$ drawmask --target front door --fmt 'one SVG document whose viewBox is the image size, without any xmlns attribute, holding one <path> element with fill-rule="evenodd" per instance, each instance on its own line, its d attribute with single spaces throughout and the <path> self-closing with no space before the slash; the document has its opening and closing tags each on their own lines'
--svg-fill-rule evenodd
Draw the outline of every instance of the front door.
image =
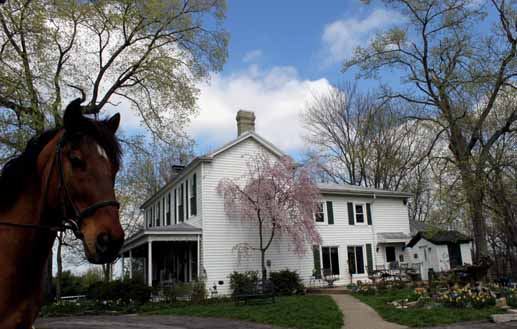
<svg viewBox="0 0 517 329">
<path fill-rule="evenodd" d="M 396 257 L 395 248 L 394 246 L 386 246 L 385 250 L 386 252 L 386 259 L 387 263 L 391 263 L 396 261 Z"/>
<path fill-rule="evenodd" d="M 460 245 L 456 243 L 453 244 L 448 244 L 448 251 L 449 255 L 450 267 L 452 269 L 456 267 L 460 266 L 464 263 L 462 261 Z"/>
</svg>

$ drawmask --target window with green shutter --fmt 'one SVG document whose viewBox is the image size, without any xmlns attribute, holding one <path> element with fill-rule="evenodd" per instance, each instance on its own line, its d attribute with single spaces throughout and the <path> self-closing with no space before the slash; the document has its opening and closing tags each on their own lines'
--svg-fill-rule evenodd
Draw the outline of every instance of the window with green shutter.
<svg viewBox="0 0 517 329">
<path fill-rule="evenodd" d="M 328 224 L 332 225 L 333 223 L 334 225 L 334 220 L 333 205 L 332 201 L 327 201 L 326 204 L 327 208 L 327 212 Z"/>
<path fill-rule="evenodd" d="M 314 273 L 313 274 L 316 279 L 321 279 L 321 267 L 320 250 L 319 246 L 315 245 L 314 247 L 313 245 L 313 252 L 314 266 L 314 270 L 313 268 Z"/>
</svg>

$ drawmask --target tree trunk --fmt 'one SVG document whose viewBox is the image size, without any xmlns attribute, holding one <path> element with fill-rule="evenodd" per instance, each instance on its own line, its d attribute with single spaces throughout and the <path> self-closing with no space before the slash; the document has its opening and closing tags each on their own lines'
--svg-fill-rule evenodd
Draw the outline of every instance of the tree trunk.
<svg viewBox="0 0 517 329">
<path fill-rule="evenodd" d="M 62 242 L 63 236 L 61 231 L 58 236 L 58 243 L 56 255 L 57 266 L 56 281 L 56 298 L 58 301 L 61 297 L 61 289 L 62 269 Z"/>
<path fill-rule="evenodd" d="M 261 250 L 261 261 L 262 277 L 262 281 L 264 284 L 267 279 L 267 271 L 265 263 L 265 256 L 266 250 L 262 249 Z"/>
<path fill-rule="evenodd" d="M 109 282 L 111 279 L 111 270 L 112 264 L 104 264 L 102 265 L 104 280 L 105 282 Z"/>
<path fill-rule="evenodd" d="M 464 186 L 471 219 L 474 238 L 474 244 L 475 248 L 474 257 L 474 261 L 477 262 L 483 257 L 488 255 L 487 232 L 487 227 L 485 219 L 483 215 L 483 208 L 484 196 L 483 187 L 481 187 L 483 179 L 482 177 L 477 177 L 474 175 L 464 175 Z"/>
</svg>

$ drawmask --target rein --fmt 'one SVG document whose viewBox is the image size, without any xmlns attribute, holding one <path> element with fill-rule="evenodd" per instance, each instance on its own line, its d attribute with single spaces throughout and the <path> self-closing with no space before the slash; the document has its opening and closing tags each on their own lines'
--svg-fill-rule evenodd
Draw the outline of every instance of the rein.
<svg viewBox="0 0 517 329">
<path fill-rule="evenodd" d="M 14 227 L 41 230 L 60 232 L 71 230 L 77 239 L 83 239 L 83 235 L 80 230 L 83 220 L 88 217 L 94 214 L 98 209 L 110 206 L 116 207 L 118 209 L 120 207 L 120 203 L 115 200 L 107 200 L 97 202 L 80 211 L 75 204 L 70 196 L 65 179 L 62 156 L 62 150 L 64 146 L 66 131 L 60 139 L 56 147 L 55 158 L 50 169 L 51 173 L 56 161 L 59 176 L 58 191 L 64 191 L 60 193 L 61 203 L 61 212 L 60 225 L 52 226 L 33 224 L 24 224 L 8 222 L 0 222 L 0 225 Z M 45 191 L 45 200 L 48 191 L 50 174 L 50 172 L 46 182 Z M 72 217 L 67 215 L 67 209 L 73 209 Z"/>
</svg>

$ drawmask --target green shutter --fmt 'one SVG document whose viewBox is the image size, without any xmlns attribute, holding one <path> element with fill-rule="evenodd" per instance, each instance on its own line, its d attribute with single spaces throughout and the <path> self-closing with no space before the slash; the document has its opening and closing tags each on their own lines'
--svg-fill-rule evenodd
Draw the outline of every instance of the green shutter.
<svg viewBox="0 0 517 329">
<path fill-rule="evenodd" d="M 319 246 L 315 246 L 317 245 L 313 246 L 313 250 L 314 268 L 314 272 L 313 274 L 316 279 L 320 279 L 321 277 L 321 267 L 320 254 L 320 250 Z"/>
<path fill-rule="evenodd" d="M 372 245 L 370 244 L 366 244 L 366 248 L 367 262 L 368 269 L 367 273 L 371 273 L 373 270 L 373 260 L 372 249 Z"/>
<path fill-rule="evenodd" d="M 368 203 L 366 204 L 367 212 L 367 221 L 368 225 L 372 225 L 372 218 L 371 211 L 371 207 L 370 203 Z"/>
<path fill-rule="evenodd" d="M 349 225 L 353 225 L 355 224 L 354 217 L 353 203 L 349 202 L 348 203 L 348 213 Z"/>
<path fill-rule="evenodd" d="M 333 205 L 331 201 L 327 201 L 326 203 L 327 207 L 327 212 L 328 224 L 334 224 L 334 218 L 333 209 Z"/>
</svg>

